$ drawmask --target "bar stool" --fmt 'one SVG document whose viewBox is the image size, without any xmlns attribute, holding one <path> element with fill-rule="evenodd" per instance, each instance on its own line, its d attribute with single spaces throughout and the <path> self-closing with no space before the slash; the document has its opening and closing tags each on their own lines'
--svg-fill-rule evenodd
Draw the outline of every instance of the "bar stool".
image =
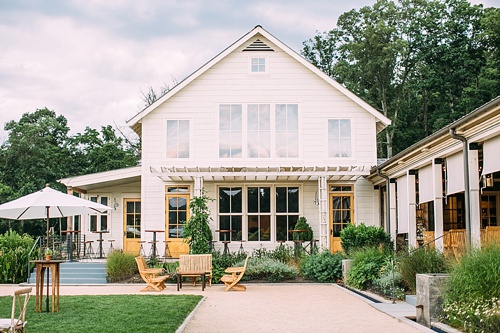
<svg viewBox="0 0 500 333">
<path fill-rule="evenodd" d="M 111 239 L 107 241 L 111 244 L 110 245 L 108 251 L 108 257 L 114 250 L 113 243 L 115 240 L 113 239 Z"/>
<path fill-rule="evenodd" d="M 137 241 L 141 244 L 140 245 L 139 255 L 145 257 L 145 251 L 143 245 L 146 242 L 144 241 Z"/>
<path fill-rule="evenodd" d="M 149 255 L 149 258 L 155 257 L 156 259 L 158 256 L 157 245 L 158 241 L 151 241 L 147 243 L 150 244 L 151 244 Z"/>
<path fill-rule="evenodd" d="M 85 241 L 84 244 L 84 253 L 83 257 L 86 258 L 92 259 L 92 256 L 96 257 L 93 249 L 92 246 L 93 241 Z"/>
<path fill-rule="evenodd" d="M 240 246 L 238 252 L 238 253 L 243 254 L 241 253 L 245 253 L 243 246 L 243 242 L 247 242 L 244 240 L 240 240 Z"/>
<path fill-rule="evenodd" d="M 168 258 L 172 258 L 171 251 L 170 253 L 169 245 L 170 241 L 163 241 L 165 245 L 164 246 L 164 252 L 163 259 L 166 260 Z"/>
<path fill-rule="evenodd" d="M 222 242 L 224 245 L 224 249 L 223 253 L 224 255 L 228 255 L 229 253 L 229 251 L 228 244 L 232 242 L 230 241 L 222 241 Z"/>
</svg>

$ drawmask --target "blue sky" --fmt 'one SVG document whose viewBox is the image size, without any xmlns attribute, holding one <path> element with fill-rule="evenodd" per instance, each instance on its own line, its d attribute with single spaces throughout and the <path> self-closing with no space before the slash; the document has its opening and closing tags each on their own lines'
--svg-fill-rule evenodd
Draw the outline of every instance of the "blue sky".
<svg viewBox="0 0 500 333">
<path fill-rule="evenodd" d="M 150 86 L 158 90 L 161 86 L 181 80 L 242 36 L 258 24 L 299 53 L 303 42 L 320 32 L 332 29 L 341 13 L 374 4 L 376 0 L 310 0 L 306 2 L 298 0 L 219 0 L 215 1 L 199 0 L 0 0 L 0 144 L 7 138 L 2 126 L 9 120 L 19 120 L 23 113 L 46 107 L 66 117 L 72 133 L 81 132 L 88 126 L 98 129 L 103 125 L 112 124 L 123 128 L 126 121 L 142 108 L 141 91 L 146 91 Z M 485 7 L 500 6 L 500 0 L 473 0 L 472 3 L 483 3 Z"/>
</svg>

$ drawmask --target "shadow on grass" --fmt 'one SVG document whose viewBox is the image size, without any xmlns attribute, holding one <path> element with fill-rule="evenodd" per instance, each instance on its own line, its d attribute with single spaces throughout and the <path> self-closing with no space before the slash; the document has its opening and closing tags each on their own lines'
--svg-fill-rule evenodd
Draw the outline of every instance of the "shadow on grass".
<svg viewBox="0 0 500 333">
<path fill-rule="evenodd" d="M 174 332 L 202 299 L 200 295 L 169 295 L 147 294 L 143 295 L 60 296 L 60 313 L 35 313 L 35 295 L 30 299 L 26 314 L 27 323 L 26 328 L 27 332 L 34 333 L 50 332 L 54 333 L 61 332 L 98 332 L 102 333 L 135 332 Z M 12 304 L 12 296 L 0 297 L 0 317 L 9 317 Z M 45 311 L 45 296 L 43 302 Z"/>
</svg>

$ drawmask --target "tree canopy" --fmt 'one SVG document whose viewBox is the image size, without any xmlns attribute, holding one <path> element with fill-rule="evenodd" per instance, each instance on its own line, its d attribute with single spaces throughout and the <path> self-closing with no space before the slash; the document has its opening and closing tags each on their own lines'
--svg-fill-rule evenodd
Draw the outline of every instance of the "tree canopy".
<svg viewBox="0 0 500 333">
<path fill-rule="evenodd" d="M 389 157 L 464 115 L 500 94 L 499 60 L 500 46 L 500 8 L 484 8 L 480 5 L 471 5 L 467 0 L 377 0 L 373 6 L 366 6 L 359 10 L 352 10 L 341 15 L 338 20 L 337 27 L 327 32 L 320 33 L 303 43 L 302 55 L 324 72 L 345 86 L 393 121 L 380 138 L 379 156 Z"/>
</svg>

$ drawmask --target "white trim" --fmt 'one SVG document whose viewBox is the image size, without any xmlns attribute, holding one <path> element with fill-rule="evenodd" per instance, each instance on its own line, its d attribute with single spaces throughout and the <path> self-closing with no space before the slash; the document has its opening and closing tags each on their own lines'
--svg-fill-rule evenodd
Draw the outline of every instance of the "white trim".
<svg viewBox="0 0 500 333">
<path fill-rule="evenodd" d="M 409 178 L 406 173 L 405 175 L 397 179 L 397 234 L 409 233 L 409 211 L 408 188 L 408 182 Z"/>
</svg>

